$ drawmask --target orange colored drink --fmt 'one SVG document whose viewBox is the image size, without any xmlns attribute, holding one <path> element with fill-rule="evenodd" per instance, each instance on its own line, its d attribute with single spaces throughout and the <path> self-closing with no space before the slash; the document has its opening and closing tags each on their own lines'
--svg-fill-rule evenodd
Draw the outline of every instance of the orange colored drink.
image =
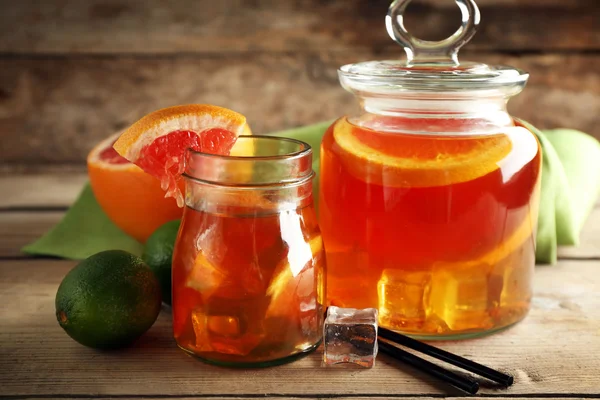
<svg viewBox="0 0 600 400">
<path fill-rule="evenodd" d="M 443 132 L 470 131 L 460 119 L 406 119 L 379 116 L 360 120 L 360 127 L 343 118 L 332 125 L 323 138 L 321 157 L 320 223 L 327 251 L 328 304 L 344 307 L 375 307 L 379 309 L 379 321 L 382 326 L 423 337 L 454 337 L 498 329 L 520 320 L 528 311 L 531 297 L 541 158 L 538 141 L 529 131 L 521 127 L 509 126 L 495 133 L 455 135 L 404 133 L 402 129 L 417 131 L 427 123 L 427 130 Z"/>
<path fill-rule="evenodd" d="M 276 138 L 247 137 L 237 139 L 248 143 L 247 150 L 262 154 L 255 162 L 253 157 L 216 157 L 198 153 L 198 171 L 189 166 L 186 178 L 186 206 L 174 251 L 172 267 L 172 304 L 174 337 L 181 348 L 209 362 L 228 366 L 273 365 L 290 360 L 317 347 L 321 340 L 324 308 L 324 250 L 312 200 L 312 171 L 310 167 L 310 148 L 303 143 L 299 150 L 308 149 L 305 154 L 297 154 L 289 161 L 284 144 L 275 143 Z M 220 173 L 220 183 L 209 182 L 216 170 Z M 293 183 L 279 183 L 279 176 L 290 178 Z M 292 168 L 298 176 L 285 174 L 286 166 Z M 273 181 L 268 187 L 259 183 Z M 206 164 L 219 161 L 210 168 Z M 273 156 L 265 155 L 276 150 Z M 285 154 L 277 156 L 282 149 Z"/>
</svg>

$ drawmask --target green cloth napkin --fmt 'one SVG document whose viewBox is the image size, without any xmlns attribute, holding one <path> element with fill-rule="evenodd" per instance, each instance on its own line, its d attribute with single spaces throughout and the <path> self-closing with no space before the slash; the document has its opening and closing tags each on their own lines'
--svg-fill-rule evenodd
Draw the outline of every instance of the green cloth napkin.
<svg viewBox="0 0 600 400">
<path fill-rule="evenodd" d="M 565 193 L 569 195 L 569 201 L 571 202 L 570 217 L 569 221 L 560 222 L 559 225 L 567 225 L 570 229 L 558 230 L 558 245 L 579 245 L 579 235 L 587 218 L 594 207 L 600 194 L 600 143 L 594 138 L 580 131 L 568 129 L 544 130 L 545 136 L 557 153 L 565 172 L 568 184 Z"/>
<path fill-rule="evenodd" d="M 594 206 L 600 193 L 600 143 L 594 138 L 580 131 L 568 129 L 558 129 L 541 131 L 525 121 L 516 120 L 536 134 L 542 148 L 543 157 L 541 199 L 538 222 L 536 257 L 536 262 L 555 264 L 557 257 L 557 245 L 578 245 L 580 233 L 587 218 Z"/>
<path fill-rule="evenodd" d="M 595 138 L 578 131 L 563 129 L 540 131 L 524 121 L 517 121 L 534 132 L 539 139 L 543 153 L 542 185 L 536 256 L 536 261 L 540 263 L 556 263 L 558 245 L 576 245 L 585 220 L 594 206 L 600 192 L 600 144 Z M 122 249 L 137 254 L 141 253 L 142 245 L 122 232 L 111 222 L 98 205 L 89 186 L 86 184 L 81 194 L 60 223 L 37 241 L 23 248 L 24 252 L 36 255 L 48 255 L 74 259 L 81 259 L 100 251 L 108 249 Z M 321 138 L 332 121 L 328 121 L 304 127 L 273 133 L 273 135 L 296 138 L 310 144 L 314 151 L 313 168 L 319 174 L 319 155 Z M 317 200 L 318 174 L 315 184 L 315 197 Z"/>
</svg>

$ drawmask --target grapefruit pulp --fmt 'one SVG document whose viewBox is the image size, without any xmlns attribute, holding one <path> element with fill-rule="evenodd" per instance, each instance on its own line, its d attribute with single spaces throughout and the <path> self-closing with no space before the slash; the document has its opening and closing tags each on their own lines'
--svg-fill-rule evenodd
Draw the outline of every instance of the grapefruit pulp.
<svg viewBox="0 0 600 400">
<path fill-rule="evenodd" d="M 231 110 L 211 105 L 193 104 L 170 107 L 153 112 L 145 116 L 123 132 L 113 146 L 117 153 L 160 180 L 162 189 L 166 191 L 166 196 L 176 198 L 178 206 L 183 207 L 184 201 L 183 195 L 179 185 L 181 175 L 184 171 L 184 157 L 187 149 L 214 154 L 228 155 L 239 135 L 249 131 L 244 116 Z"/>
</svg>

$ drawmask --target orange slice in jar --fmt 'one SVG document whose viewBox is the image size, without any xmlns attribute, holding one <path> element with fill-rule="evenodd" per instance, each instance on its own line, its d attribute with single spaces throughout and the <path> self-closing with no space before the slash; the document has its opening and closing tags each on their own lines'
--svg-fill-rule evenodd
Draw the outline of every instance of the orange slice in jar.
<svg viewBox="0 0 600 400">
<path fill-rule="evenodd" d="M 298 243 L 293 244 L 298 251 L 291 251 L 286 258 L 280 261 L 276 268 L 271 281 L 266 291 L 267 296 L 271 297 L 269 305 L 266 314 L 269 317 L 277 315 L 286 315 L 289 311 L 290 307 L 297 292 L 310 292 L 315 290 L 319 291 L 319 288 L 314 288 L 315 281 L 313 274 L 308 274 L 310 279 L 305 282 L 300 282 L 295 279 L 299 277 L 306 271 L 306 267 L 316 262 L 318 257 L 322 257 L 323 243 L 321 234 L 312 238 L 300 248 Z M 319 280 L 324 278 L 320 275 Z"/>
<path fill-rule="evenodd" d="M 336 122 L 333 129 L 333 135 L 336 143 L 342 149 L 341 158 L 351 174 L 366 182 L 393 187 L 427 187 L 447 185 L 470 181 L 499 169 L 498 163 L 510 153 L 513 147 L 511 138 L 504 134 L 481 136 L 461 136 L 445 137 L 396 133 L 381 133 L 352 124 L 344 117 Z"/>
<path fill-rule="evenodd" d="M 170 107 L 153 112 L 145 116 L 123 132 L 113 147 L 122 156 L 142 169 L 160 180 L 162 189 L 166 191 L 166 196 L 176 198 L 178 205 L 183 207 L 183 196 L 178 185 L 179 178 L 183 172 L 185 151 L 189 148 L 207 153 L 227 155 L 235 144 L 237 137 L 241 134 L 250 132 L 244 116 L 231 110 L 213 105 L 192 104 Z"/>
<path fill-rule="evenodd" d="M 452 270 L 468 269 L 485 265 L 495 265 L 512 254 L 527 241 L 535 241 L 533 234 L 537 220 L 535 216 L 537 212 L 528 212 L 525 217 L 512 233 L 502 241 L 499 245 L 477 258 L 469 261 L 449 262 L 440 262 L 433 265 L 434 268 L 440 268 Z"/>
</svg>

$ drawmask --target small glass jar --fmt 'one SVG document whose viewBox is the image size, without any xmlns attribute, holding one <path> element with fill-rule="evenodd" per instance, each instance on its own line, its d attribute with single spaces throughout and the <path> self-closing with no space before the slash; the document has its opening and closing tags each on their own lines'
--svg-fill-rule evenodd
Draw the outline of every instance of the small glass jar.
<svg viewBox="0 0 600 400">
<path fill-rule="evenodd" d="M 463 25 L 453 36 L 440 42 L 423 41 L 413 37 L 404 28 L 402 15 L 409 1 L 397 0 L 391 5 L 386 21 L 389 36 L 404 46 L 408 61 L 375 61 L 343 66 L 338 72 L 342 86 L 357 96 L 362 107 L 362 114 L 340 118 L 327 131 L 322 141 L 319 216 L 327 253 L 328 305 L 357 308 L 376 307 L 379 311 L 379 322 L 382 326 L 423 338 L 455 338 L 473 336 L 503 328 L 523 319 L 530 307 L 540 184 L 541 154 L 537 138 L 508 114 L 506 104 L 509 98 L 522 90 L 529 75 L 514 68 L 458 61 L 457 50 L 471 38 L 481 17 L 473 0 L 457 0 L 463 14 Z"/>
<path fill-rule="evenodd" d="M 189 151 L 186 160 L 186 205 L 174 251 L 172 278 L 172 304 L 174 336 L 180 348 L 210 363 L 229 366 L 267 366 L 287 362 L 316 348 L 321 342 L 324 307 L 324 252 L 312 198 L 312 150 L 308 144 L 292 139 L 261 136 L 240 136 L 229 156 L 225 156 Z"/>
</svg>

